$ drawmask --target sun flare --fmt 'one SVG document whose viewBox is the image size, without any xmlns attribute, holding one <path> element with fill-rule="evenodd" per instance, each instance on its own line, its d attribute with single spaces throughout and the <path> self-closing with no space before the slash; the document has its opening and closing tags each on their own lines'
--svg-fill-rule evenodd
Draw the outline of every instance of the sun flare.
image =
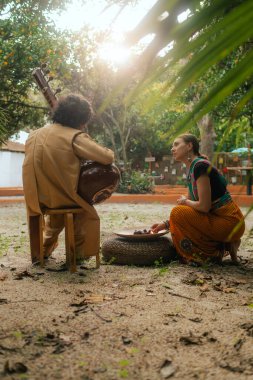
<svg viewBox="0 0 253 380">
<path fill-rule="evenodd" d="M 99 48 L 98 53 L 99 57 L 103 60 L 115 66 L 121 66 L 127 63 L 130 59 L 131 53 L 130 49 L 125 48 L 127 47 L 122 46 L 112 43 L 106 43 Z"/>
</svg>

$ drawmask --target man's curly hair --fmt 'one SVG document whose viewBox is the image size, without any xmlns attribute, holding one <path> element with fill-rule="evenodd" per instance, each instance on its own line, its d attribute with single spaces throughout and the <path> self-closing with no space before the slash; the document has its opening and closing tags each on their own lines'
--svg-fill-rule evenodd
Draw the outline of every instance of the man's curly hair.
<svg viewBox="0 0 253 380">
<path fill-rule="evenodd" d="M 64 126 L 70 127 L 75 129 L 79 129 L 81 125 L 86 124 L 90 119 L 93 113 L 91 105 L 86 99 L 78 95 L 72 94 L 67 96 L 60 99 L 56 107 L 53 112 L 52 117 L 54 123 L 58 123 Z"/>
</svg>

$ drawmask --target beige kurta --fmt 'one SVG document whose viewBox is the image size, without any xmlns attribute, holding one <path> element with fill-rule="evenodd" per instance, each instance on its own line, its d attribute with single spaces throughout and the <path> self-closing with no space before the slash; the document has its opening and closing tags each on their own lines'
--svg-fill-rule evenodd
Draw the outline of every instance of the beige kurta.
<svg viewBox="0 0 253 380">
<path fill-rule="evenodd" d="M 52 124 L 39 129 L 31 133 L 26 143 L 25 152 L 25 158 L 23 166 L 23 183 L 28 215 L 34 215 L 41 214 L 43 207 L 51 208 L 72 207 L 78 205 L 82 207 L 85 212 L 84 228 L 85 232 L 85 237 L 84 248 L 86 257 L 94 255 L 99 251 L 100 233 L 100 227 L 99 218 L 95 209 L 82 199 L 77 193 L 77 189 L 80 170 L 80 159 L 86 159 L 96 161 L 103 164 L 109 164 L 113 162 L 114 158 L 114 153 L 110 150 L 99 145 L 86 134 L 78 130 L 68 127 L 64 127 L 59 124 Z"/>
</svg>

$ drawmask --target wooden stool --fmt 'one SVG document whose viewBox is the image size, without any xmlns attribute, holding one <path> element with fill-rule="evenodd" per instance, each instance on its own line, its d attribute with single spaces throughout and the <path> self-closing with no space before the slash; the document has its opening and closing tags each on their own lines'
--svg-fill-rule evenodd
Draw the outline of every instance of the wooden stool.
<svg viewBox="0 0 253 380">
<path fill-rule="evenodd" d="M 40 262 L 41 267 L 44 265 L 43 244 L 43 221 L 44 215 L 64 215 L 65 233 L 66 264 L 71 273 L 76 272 L 76 256 L 75 247 L 74 230 L 73 215 L 84 212 L 82 208 L 74 208 L 70 209 L 46 209 L 43 211 L 43 215 L 29 216 L 29 228 L 30 246 L 32 262 Z M 100 262 L 99 253 L 97 253 L 96 258 L 96 268 L 99 268 Z"/>
</svg>

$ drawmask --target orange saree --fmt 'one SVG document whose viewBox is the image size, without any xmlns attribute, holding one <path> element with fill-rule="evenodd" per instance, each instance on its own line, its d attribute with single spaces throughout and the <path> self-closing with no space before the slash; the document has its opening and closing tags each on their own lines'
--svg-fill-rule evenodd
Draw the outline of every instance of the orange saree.
<svg viewBox="0 0 253 380">
<path fill-rule="evenodd" d="M 228 243 L 238 242 L 243 234 L 245 227 L 244 218 L 239 208 L 233 201 L 226 187 L 225 179 L 209 161 L 198 156 L 191 164 L 187 178 L 187 182 L 190 198 L 194 201 L 198 201 L 198 194 L 195 167 L 200 164 L 205 167 L 205 172 L 209 177 L 213 171 L 216 177 L 216 182 L 210 180 L 211 189 L 222 183 L 223 190 L 223 194 L 217 199 L 212 200 L 212 209 L 207 213 L 198 211 L 191 207 L 185 205 L 177 206 L 172 210 L 169 221 L 173 242 L 178 253 L 185 262 L 192 262 L 203 263 L 215 259 L 222 259 L 225 252 L 224 245 Z"/>
<path fill-rule="evenodd" d="M 178 253 L 185 263 L 191 262 L 204 263 L 216 258 L 220 258 L 223 244 L 221 243 L 238 241 L 244 232 L 245 226 L 243 216 L 238 206 L 232 200 L 224 205 L 214 210 L 207 213 L 199 212 L 188 206 L 183 205 L 177 206 L 172 209 L 169 220 L 171 233 L 174 245 Z"/>
</svg>

